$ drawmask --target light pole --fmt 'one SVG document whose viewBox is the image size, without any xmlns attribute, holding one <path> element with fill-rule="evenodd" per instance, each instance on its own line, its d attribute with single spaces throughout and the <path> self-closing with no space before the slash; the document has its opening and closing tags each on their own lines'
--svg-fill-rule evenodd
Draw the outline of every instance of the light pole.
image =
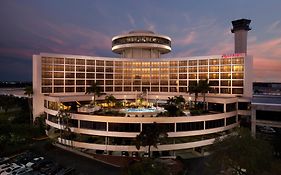
<svg viewBox="0 0 281 175">
<path fill-rule="evenodd" d="M 191 97 L 188 97 L 189 105 L 189 109 L 193 108 L 192 107 Z"/>
<path fill-rule="evenodd" d="M 158 98 L 160 97 L 156 96 L 156 108 L 158 108 L 158 101 L 159 99 Z"/>
</svg>

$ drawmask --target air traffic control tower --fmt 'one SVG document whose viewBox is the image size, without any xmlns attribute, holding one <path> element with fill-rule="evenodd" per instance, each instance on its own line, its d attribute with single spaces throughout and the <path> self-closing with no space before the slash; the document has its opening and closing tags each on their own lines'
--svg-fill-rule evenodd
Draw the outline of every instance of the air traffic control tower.
<svg viewBox="0 0 281 175">
<path fill-rule="evenodd" d="M 247 34 L 250 29 L 251 31 L 251 28 L 249 26 L 251 22 L 251 20 L 247 19 L 240 19 L 238 20 L 232 21 L 233 29 L 231 31 L 235 36 L 234 35 L 235 43 L 235 53 L 247 53 Z"/>
</svg>

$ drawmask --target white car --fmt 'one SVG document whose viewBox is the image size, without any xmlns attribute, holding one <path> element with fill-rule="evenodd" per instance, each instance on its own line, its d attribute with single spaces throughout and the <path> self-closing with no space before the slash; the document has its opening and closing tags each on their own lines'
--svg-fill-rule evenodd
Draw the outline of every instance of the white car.
<svg viewBox="0 0 281 175">
<path fill-rule="evenodd" d="M 27 173 L 33 171 L 33 169 L 29 167 L 22 167 L 19 169 L 17 169 L 12 172 L 11 175 L 19 175 Z"/>
<path fill-rule="evenodd" d="M 260 129 L 260 130 L 265 133 L 275 133 L 276 132 L 273 128 L 268 126 L 265 126 Z"/>
<path fill-rule="evenodd" d="M 14 163 L 13 163 L 11 164 L 10 165 L 10 166 L 2 170 L 1 170 L 0 174 L 3 175 L 8 175 L 12 173 L 14 171 L 23 167 L 25 166 L 21 166 Z"/>
</svg>

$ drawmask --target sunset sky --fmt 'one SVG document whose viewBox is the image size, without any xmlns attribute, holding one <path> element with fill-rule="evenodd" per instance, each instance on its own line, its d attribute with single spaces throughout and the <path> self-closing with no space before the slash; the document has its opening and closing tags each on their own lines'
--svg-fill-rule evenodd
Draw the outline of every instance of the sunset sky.
<svg viewBox="0 0 281 175">
<path fill-rule="evenodd" d="M 135 29 L 144 29 L 170 36 L 172 40 L 172 52 L 166 57 L 180 57 L 214 55 L 232 53 L 234 49 L 233 35 L 230 31 L 232 20 L 243 18 L 252 19 L 251 30 L 248 35 L 248 53 L 254 57 L 254 81 L 281 82 L 281 0 L 238 0 L 232 1 L 214 0 L 210 1 L 196 0 L 144 0 L 140 1 L 134 0 L 106 1 L 82 0 L 62 0 L 58 1 L 52 0 L 45 1 L 33 0 L 18 1 L 0 0 L 0 80 L 32 80 L 32 55 L 44 52 L 112 57 L 119 57 L 111 52 L 111 40 L 112 36 L 128 32 Z"/>
</svg>

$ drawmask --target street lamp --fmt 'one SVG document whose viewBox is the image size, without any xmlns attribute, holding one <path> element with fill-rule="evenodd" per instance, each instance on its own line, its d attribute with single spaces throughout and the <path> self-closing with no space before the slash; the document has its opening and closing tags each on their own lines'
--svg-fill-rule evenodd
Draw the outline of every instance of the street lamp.
<svg viewBox="0 0 281 175">
<path fill-rule="evenodd" d="M 156 96 L 156 107 L 158 107 L 158 101 L 159 99 L 158 98 L 160 97 Z"/>
</svg>

